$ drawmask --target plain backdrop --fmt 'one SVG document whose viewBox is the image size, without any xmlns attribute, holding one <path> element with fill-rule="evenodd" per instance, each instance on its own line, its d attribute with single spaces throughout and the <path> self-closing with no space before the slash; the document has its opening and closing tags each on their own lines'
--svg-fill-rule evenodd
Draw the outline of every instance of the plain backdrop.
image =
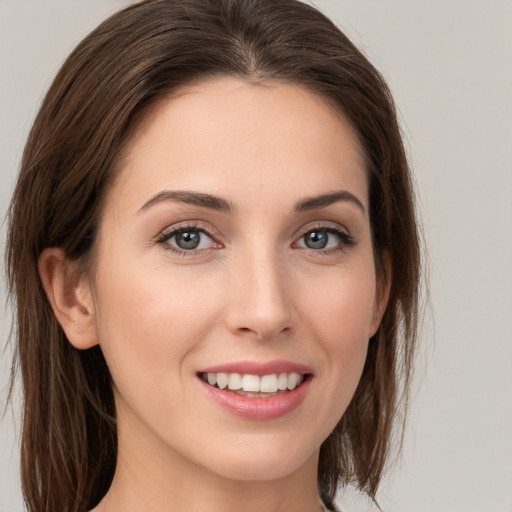
<svg viewBox="0 0 512 512">
<path fill-rule="evenodd" d="M 415 171 L 419 201 L 430 258 L 432 312 L 425 323 L 422 355 L 419 365 L 421 379 L 414 400 L 402 462 L 384 483 L 379 499 L 384 512 L 512 512 L 512 93 L 512 2 L 503 0 L 316 0 L 315 4 L 338 23 L 386 77 L 397 102 Z M 129 2 L 119 0 L 0 0 L 0 214 L 3 219 L 14 183 L 25 138 L 43 94 L 63 60 L 80 39 L 108 15 Z M 0 512 L 20 512 L 22 508 L 18 477 L 17 434 L 20 422 L 16 409 L 8 411 L 0 426 Z M 4 405 L 7 388 L 9 348 L 0 360 L 0 405 Z M 350 496 L 340 501 L 348 512 L 375 510 L 365 501 Z M 8 338 L 9 312 L 0 313 L 0 344 Z M 0 280 L 0 301 L 5 299 L 5 282 Z M 5 226 L 1 227 L 3 253 Z"/>
</svg>

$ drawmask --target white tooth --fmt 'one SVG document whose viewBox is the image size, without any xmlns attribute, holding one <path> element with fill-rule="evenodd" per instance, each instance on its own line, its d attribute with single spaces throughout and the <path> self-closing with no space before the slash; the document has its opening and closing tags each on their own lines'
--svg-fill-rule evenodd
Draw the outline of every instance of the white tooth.
<svg viewBox="0 0 512 512">
<path fill-rule="evenodd" d="M 298 383 L 299 379 L 300 378 L 298 374 L 294 373 L 292 373 L 288 375 L 287 383 L 287 387 L 290 391 L 291 390 L 295 389 Z"/>
<path fill-rule="evenodd" d="M 260 379 L 258 376 L 254 375 L 247 374 L 242 377 L 242 388 L 244 391 L 251 392 L 260 392 Z"/>
<path fill-rule="evenodd" d="M 261 379 L 261 392 L 272 393 L 273 393 L 277 392 L 278 388 L 278 379 L 276 374 L 273 374 L 269 375 L 264 375 Z"/>
<path fill-rule="evenodd" d="M 278 376 L 277 381 L 277 386 L 279 390 L 286 390 L 287 388 L 288 381 L 288 377 L 286 373 L 282 373 Z"/>
<path fill-rule="evenodd" d="M 216 374 L 217 386 L 221 389 L 223 389 L 227 387 L 228 383 L 228 374 L 226 373 L 218 373 Z"/>
<path fill-rule="evenodd" d="M 207 376 L 208 383 L 213 386 L 217 383 L 217 374 L 215 373 L 208 373 Z"/>
<path fill-rule="evenodd" d="M 242 386 L 242 378 L 240 374 L 236 373 L 231 373 L 233 374 L 229 374 L 228 383 L 228 388 L 231 390 L 237 390 L 241 388 Z"/>
</svg>

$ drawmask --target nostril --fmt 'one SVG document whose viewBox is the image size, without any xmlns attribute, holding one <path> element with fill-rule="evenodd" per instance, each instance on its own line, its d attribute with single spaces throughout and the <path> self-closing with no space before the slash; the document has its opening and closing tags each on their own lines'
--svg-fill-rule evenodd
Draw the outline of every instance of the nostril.
<svg viewBox="0 0 512 512">
<path fill-rule="evenodd" d="M 238 330 L 239 334 L 252 333 L 255 335 L 258 340 L 265 340 L 273 337 L 279 334 L 287 333 L 291 331 L 291 327 L 287 326 L 278 331 L 268 330 L 263 329 L 259 329 L 244 327 L 239 327 Z"/>
</svg>

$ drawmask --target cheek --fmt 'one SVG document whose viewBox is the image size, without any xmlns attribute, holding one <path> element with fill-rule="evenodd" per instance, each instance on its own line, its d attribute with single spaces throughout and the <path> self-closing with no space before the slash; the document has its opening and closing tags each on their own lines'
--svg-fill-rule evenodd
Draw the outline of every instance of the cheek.
<svg viewBox="0 0 512 512">
<path fill-rule="evenodd" d="M 303 304 L 303 316 L 310 319 L 310 328 L 314 330 L 314 336 L 325 357 L 329 375 L 329 387 L 344 391 L 337 395 L 342 406 L 346 406 L 356 388 L 364 365 L 375 312 L 375 281 L 374 274 L 363 270 L 359 272 L 340 272 L 338 278 L 324 279 L 322 287 L 317 288 L 317 293 L 300 293 L 307 298 Z"/>
<path fill-rule="evenodd" d="M 207 281 L 199 279 L 190 272 L 171 273 L 167 268 L 150 268 L 142 266 L 143 271 L 119 267 L 108 276 L 98 278 L 98 310 L 100 314 L 97 320 L 101 345 L 114 380 L 119 387 L 125 378 L 137 378 L 141 385 L 150 386 L 158 379 L 176 378 L 182 370 L 181 363 L 187 354 L 198 347 L 211 329 L 215 316 L 214 297 L 207 291 Z"/>
<path fill-rule="evenodd" d="M 313 279 L 308 287 L 297 293 L 303 298 L 302 307 L 321 334 L 321 338 L 330 344 L 341 349 L 343 345 L 359 345 L 361 340 L 368 341 L 370 334 L 375 312 L 375 275 L 368 267 L 364 265 L 359 269 L 336 269 L 330 273 L 326 273 L 321 279 Z M 344 341 L 337 344 L 336 340 Z"/>
</svg>

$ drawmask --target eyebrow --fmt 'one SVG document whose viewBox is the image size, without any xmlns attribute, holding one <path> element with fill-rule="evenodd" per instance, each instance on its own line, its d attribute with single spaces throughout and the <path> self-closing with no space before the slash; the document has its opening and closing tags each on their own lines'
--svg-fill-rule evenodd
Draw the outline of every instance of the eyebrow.
<svg viewBox="0 0 512 512">
<path fill-rule="evenodd" d="M 366 211 L 364 206 L 362 203 L 355 195 L 348 191 L 343 190 L 333 192 L 306 198 L 299 201 L 294 205 L 293 211 L 298 212 L 306 211 L 329 206 L 337 202 L 349 202 L 355 204 L 365 215 Z"/>
<path fill-rule="evenodd" d="M 222 198 L 210 194 L 188 191 L 177 191 L 165 190 L 158 193 L 151 198 L 140 208 L 139 212 L 147 209 L 155 204 L 166 201 L 189 204 L 232 214 L 238 210 L 234 204 Z"/>
<path fill-rule="evenodd" d="M 140 208 L 139 213 L 158 203 L 167 201 L 194 205 L 230 214 L 236 214 L 238 210 L 236 206 L 230 201 L 214 195 L 204 193 L 189 191 L 177 191 L 165 190 L 158 193 L 152 197 Z M 364 205 L 355 195 L 348 191 L 343 190 L 333 192 L 305 198 L 295 203 L 292 212 L 303 212 L 326 207 L 338 202 L 349 202 L 355 204 L 365 215 L 366 211 Z"/>
</svg>

